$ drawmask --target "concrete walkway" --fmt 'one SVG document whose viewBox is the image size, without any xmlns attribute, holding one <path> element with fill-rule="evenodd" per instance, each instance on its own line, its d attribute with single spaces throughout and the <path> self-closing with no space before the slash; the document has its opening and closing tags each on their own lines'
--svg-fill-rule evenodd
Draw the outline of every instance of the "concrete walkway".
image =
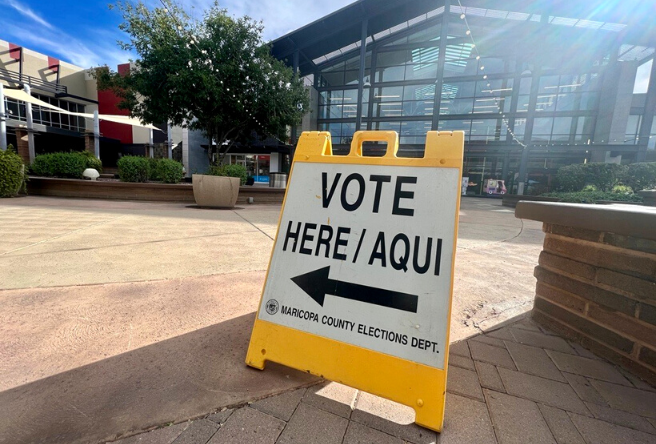
<svg viewBox="0 0 656 444">
<path fill-rule="evenodd" d="M 656 442 L 656 390 L 625 371 L 597 357 L 588 351 L 543 329 L 527 317 L 506 326 L 452 345 L 448 377 L 445 425 L 441 435 L 412 424 L 414 416 L 412 409 L 335 383 L 325 383 L 298 389 L 233 408 L 225 408 L 199 419 L 165 427 L 117 441 L 121 444 L 171 443 L 176 444 L 262 443 L 380 444 L 477 443 L 630 444 Z"/>
<path fill-rule="evenodd" d="M 277 225 L 279 206 L 250 206 L 229 211 L 202 210 L 187 205 L 26 197 L 0 200 L 0 375 L 0 443 L 70 442 L 97 442 L 204 415 L 212 411 L 318 383 L 316 378 L 272 364 L 263 373 L 246 367 L 243 361 Z M 519 221 L 499 201 L 488 199 L 464 199 L 462 203 L 451 338 L 455 341 L 471 336 L 531 309 L 534 288 L 533 272 L 543 239 L 540 224 Z"/>
</svg>

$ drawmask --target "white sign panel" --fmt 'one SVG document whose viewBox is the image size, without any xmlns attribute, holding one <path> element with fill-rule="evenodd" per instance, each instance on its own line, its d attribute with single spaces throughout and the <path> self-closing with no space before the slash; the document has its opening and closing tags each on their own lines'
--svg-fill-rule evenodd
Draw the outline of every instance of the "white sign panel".
<svg viewBox="0 0 656 444">
<path fill-rule="evenodd" d="M 402 167 L 296 162 L 289 187 L 260 310 L 259 319 L 444 370 L 450 298 L 451 272 L 460 170 L 454 168 Z"/>
</svg>

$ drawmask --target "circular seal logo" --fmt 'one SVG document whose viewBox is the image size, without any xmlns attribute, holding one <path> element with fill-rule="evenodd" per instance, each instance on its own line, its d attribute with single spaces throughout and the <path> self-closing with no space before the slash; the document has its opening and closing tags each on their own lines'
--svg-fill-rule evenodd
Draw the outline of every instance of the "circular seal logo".
<svg viewBox="0 0 656 444">
<path fill-rule="evenodd" d="M 271 300 L 268 300 L 265 307 L 266 311 L 269 315 L 274 315 L 278 312 L 279 308 L 279 304 L 277 300 L 273 299 L 269 299 Z"/>
</svg>

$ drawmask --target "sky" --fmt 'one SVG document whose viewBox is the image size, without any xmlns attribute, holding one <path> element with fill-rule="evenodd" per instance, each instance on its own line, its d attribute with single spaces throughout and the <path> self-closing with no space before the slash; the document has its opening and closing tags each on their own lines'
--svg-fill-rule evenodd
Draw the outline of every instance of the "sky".
<svg viewBox="0 0 656 444">
<path fill-rule="evenodd" d="M 112 67 L 128 61 L 133 55 L 120 49 L 116 42 L 128 38 L 117 28 L 121 21 L 120 13 L 116 9 L 109 10 L 109 0 L 0 0 L 0 39 L 46 54 L 85 68 L 106 64 Z M 275 39 L 345 6 L 355 0 L 333 0 L 325 2 L 317 2 L 305 0 L 221 0 L 220 6 L 227 9 L 229 14 L 237 16 L 247 15 L 264 23 L 264 40 Z M 199 18 L 213 0 L 182 0 L 178 1 L 192 17 Z M 146 0 L 146 5 L 159 6 L 159 0 Z"/>
<path fill-rule="evenodd" d="M 86 68 L 107 64 L 112 67 L 135 58 L 134 54 L 121 50 L 117 44 L 117 40 L 127 40 L 127 36 L 117 28 L 122 19 L 117 9 L 109 10 L 109 0 L 0 0 L 0 39 L 55 57 L 81 67 Z M 321 2 L 306 0 L 220 0 L 220 6 L 227 9 L 230 15 L 240 16 L 247 15 L 264 23 L 264 40 L 272 40 L 322 17 L 351 3 L 356 0 L 333 0 Z M 194 18 L 201 18 L 204 10 L 212 4 L 215 0 L 175 0 Z M 651 62 L 638 69 L 634 93 L 646 92 Z M 161 6 L 160 0 L 143 0 L 151 7 Z"/>
</svg>

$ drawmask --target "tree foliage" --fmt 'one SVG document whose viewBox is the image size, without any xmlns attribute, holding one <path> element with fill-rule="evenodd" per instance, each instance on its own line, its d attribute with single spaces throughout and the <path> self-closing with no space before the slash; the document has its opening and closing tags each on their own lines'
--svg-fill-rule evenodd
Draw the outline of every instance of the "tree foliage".
<svg viewBox="0 0 656 444">
<path fill-rule="evenodd" d="M 220 159 L 236 143 L 248 143 L 256 136 L 263 137 L 272 136 L 282 140 L 287 140 L 287 127 L 299 123 L 309 103 L 308 93 L 301 80 L 282 62 L 271 56 L 269 46 L 262 42 L 262 24 L 247 17 L 233 18 L 216 3 L 206 11 L 201 20 L 193 20 L 177 5 L 170 0 L 163 0 L 164 7 L 151 9 L 140 2 L 136 4 L 120 1 L 113 6 L 121 12 L 124 21 L 119 27 L 129 35 L 129 41 L 119 43 L 122 49 L 135 51 L 139 59 L 133 62 L 129 74 L 121 75 L 105 66 L 96 69 L 99 89 L 110 89 L 121 98 L 119 108 L 128 109 L 131 115 L 149 123 L 170 122 L 175 125 L 203 131 L 210 141 L 214 140 L 216 148 L 207 151 L 211 161 L 213 151 L 218 151 Z"/>
</svg>

